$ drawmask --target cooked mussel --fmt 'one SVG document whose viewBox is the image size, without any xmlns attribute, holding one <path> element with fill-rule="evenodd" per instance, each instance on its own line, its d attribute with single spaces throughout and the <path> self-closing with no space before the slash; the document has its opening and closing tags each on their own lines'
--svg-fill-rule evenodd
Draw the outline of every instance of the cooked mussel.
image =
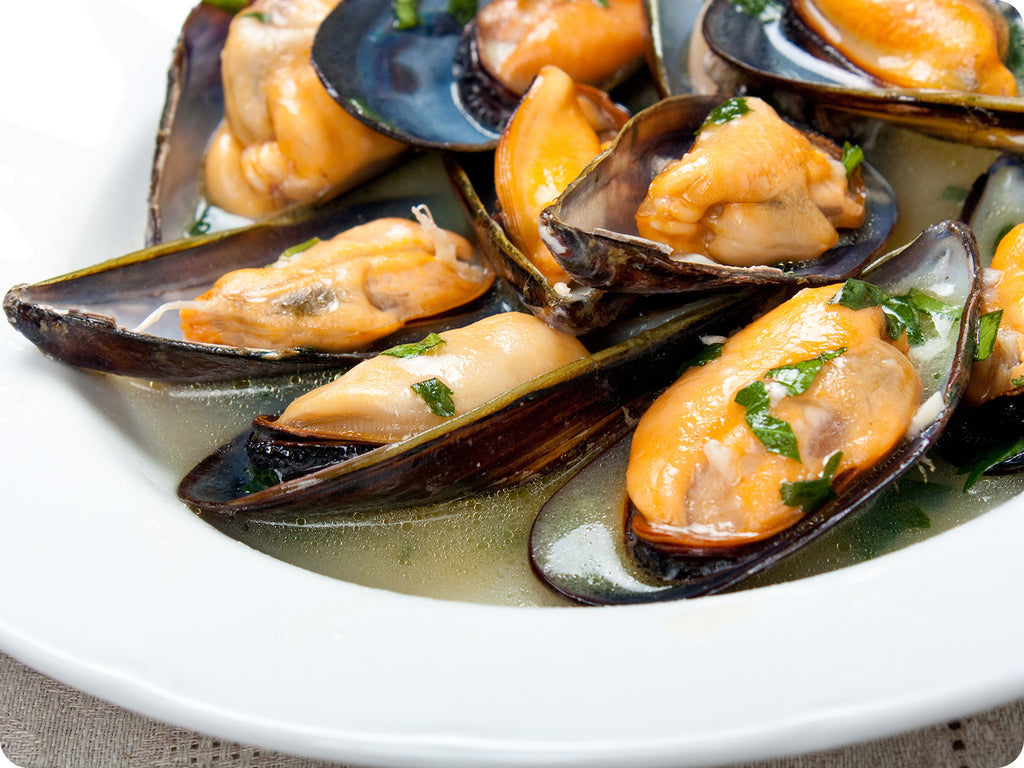
<svg viewBox="0 0 1024 768">
<path fill-rule="evenodd" d="M 179 496 L 192 507 L 216 513 L 302 514 L 345 512 L 452 499 L 517 483 L 579 460 L 622 432 L 648 400 L 648 393 L 659 387 L 672 361 L 693 353 L 700 346 L 699 336 L 730 328 L 766 300 L 749 289 L 698 302 L 667 316 L 653 317 L 629 328 L 625 339 L 588 355 L 572 336 L 552 329 L 530 314 L 519 314 L 517 321 L 558 340 L 556 360 L 571 360 L 546 373 L 517 363 L 519 383 L 467 411 L 441 416 L 426 412 L 435 398 L 444 406 L 444 389 L 433 385 L 424 392 L 410 390 L 407 378 L 444 381 L 448 374 L 429 372 L 446 359 L 443 354 L 433 356 L 429 339 L 412 357 L 365 365 L 353 380 L 397 370 L 401 375 L 385 374 L 387 390 L 399 388 L 395 397 L 426 420 L 388 435 L 398 441 L 382 444 L 376 427 L 351 428 L 352 416 L 344 417 L 345 425 L 312 429 L 319 417 L 296 416 L 287 410 L 280 418 L 257 420 L 256 452 L 247 432 L 190 471 L 179 486 Z M 345 411 L 390 409 L 390 401 L 376 390 L 352 394 L 346 381 L 340 389 Z M 491 378 L 490 366 L 452 375 L 461 379 Z M 376 446 L 352 458 L 346 453 L 354 442 Z M 453 408 L 462 385 L 448 387 Z M 334 391 L 326 388 L 308 396 L 316 401 Z M 277 440 L 283 441 L 283 453 L 272 447 Z M 307 401 L 294 406 L 299 413 L 306 410 Z M 536 355 L 528 346 L 517 354 Z M 375 417 L 355 419 L 377 423 Z M 330 455 L 332 442 L 338 453 Z"/>
<path fill-rule="evenodd" d="M 374 131 L 351 116 L 327 94 L 308 61 L 315 30 L 337 0 L 257 0 L 233 16 L 203 3 L 186 20 L 173 61 L 152 176 L 147 242 L 152 244 L 194 233 L 238 225 L 353 188 L 396 162 L 408 147 Z"/>
<path fill-rule="evenodd" d="M 719 357 L 690 370 L 653 406 L 659 410 L 670 405 L 682 387 L 690 387 L 723 366 L 732 371 L 738 346 L 752 332 L 759 336 L 747 351 L 755 359 L 750 370 L 726 378 L 727 392 L 764 392 L 764 398 L 742 395 L 727 408 L 740 416 L 735 434 L 707 440 L 707 463 L 691 475 L 684 469 L 667 487 L 669 496 L 692 480 L 708 501 L 688 524 L 656 517 L 644 497 L 654 487 L 644 481 L 643 463 L 632 463 L 648 449 L 645 422 L 608 457 L 603 472 L 616 471 L 618 481 L 608 481 L 600 499 L 577 497 L 572 480 L 543 507 L 531 533 L 531 555 L 536 572 L 556 590 L 585 603 L 645 602 L 717 593 L 778 562 L 853 514 L 924 456 L 939 436 L 966 383 L 973 342 L 977 297 L 977 259 L 972 232 L 961 223 L 945 222 L 930 228 L 907 247 L 886 257 L 864 275 L 892 303 L 883 311 L 921 320 L 921 325 L 896 326 L 875 308 L 856 319 L 867 324 L 870 348 L 881 350 L 886 379 L 892 374 L 892 390 L 911 393 L 899 420 L 880 419 L 898 432 L 881 440 L 877 458 L 858 470 L 843 470 L 844 462 L 862 447 L 832 445 L 838 425 L 827 406 L 813 405 L 805 413 L 812 427 L 805 438 L 789 441 L 782 423 L 801 435 L 803 415 L 780 419 L 768 410 L 787 406 L 818 384 L 829 389 L 828 398 L 862 397 L 849 387 L 866 387 L 866 380 L 854 375 L 848 385 L 817 379 L 832 365 L 859 368 L 872 353 L 857 352 L 842 366 L 835 363 L 856 348 L 838 337 L 822 338 L 790 359 L 784 344 L 761 343 L 780 329 L 776 322 L 794 307 L 817 306 L 816 293 L 836 294 L 841 287 L 806 289 L 726 342 Z M 728 502 L 735 490 L 722 478 L 735 474 L 742 484 L 765 474 L 767 484 L 738 485 L 752 499 L 764 500 L 738 513 Z M 809 467 L 806 477 L 780 483 L 773 473 L 777 464 L 800 466 L 787 452 L 796 447 Z M 767 463 L 732 457 L 733 450 L 751 434 L 757 434 L 755 450 L 769 453 Z M 921 346 L 911 346 L 908 356 L 885 340 L 921 331 Z M 866 311 L 844 302 L 825 311 L 843 315 L 843 322 Z M 776 506 L 771 493 L 785 500 L 779 516 L 763 512 Z M 767 373 L 781 383 L 776 393 L 759 377 Z M 631 443 L 632 455 L 627 486 L 627 446 Z M 867 283 L 849 280 L 843 291 Z M 917 306 L 910 315 L 895 307 Z M 878 415 L 876 405 L 869 405 L 867 416 Z M 816 332 L 823 329 L 814 309 Z M 873 375 L 868 390 L 881 378 Z"/>
<path fill-rule="evenodd" d="M 745 87 L 756 93 L 772 91 L 778 94 L 794 117 L 811 122 L 826 112 L 882 119 L 941 138 L 1016 152 L 1024 142 L 1024 101 L 1016 96 L 884 84 L 850 65 L 847 58 L 837 55 L 835 47 L 821 42 L 796 15 L 793 2 L 748 3 L 741 0 L 710 0 L 704 17 L 701 33 L 716 61 L 728 63 L 728 74 L 711 76 L 727 82 L 729 87 Z M 1009 4 L 996 1 L 997 6 L 1009 29 L 1009 47 L 1003 61 L 1014 68 L 1019 58 L 1022 24 L 1020 14 Z M 860 13 L 862 23 L 886 29 L 886 25 L 876 21 L 877 13 Z M 882 4 L 893 9 L 905 8 L 902 4 Z M 951 32 L 934 30 L 949 39 Z M 1020 80 L 1019 72 L 1014 71 L 1012 79 Z M 915 35 L 924 41 L 926 34 Z"/>
<path fill-rule="evenodd" d="M 458 309 L 406 324 L 404 328 L 354 351 L 334 352 L 312 349 L 303 341 L 282 349 L 237 345 L 239 340 L 220 339 L 226 343 L 204 343 L 185 339 L 175 313 L 140 331 L 139 327 L 157 307 L 193 301 L 229 272 L 272 264 L 287 250 L 316 238 L 326 241 L 339 232 L 370 221 L 391 217 L 410 220 L 412 207 L 426 205 L 438 226 L 462 235 L 470 233 L 450 190 L 436 182 L 445 174 L 437 157 L 423 156 L 356 192 L 239 229 L 169 242 L 38 284 L 13 286 L 4 297 L 4 309 L 12 325 L 47 354 L 67 363 L 106 372 L 149 379 L 185 382 L 296 374 L 306 371 L 348 367 L 387 347 L 512 307 L 516 299 L 498 286 Z"/>
<path fill-rule="evenodd" d="M 745 139 L 742 126 L 756 119 L 749 104 L 764 102 L 739 98 L 684 96 L 666 99 L 634 116 L 605 153 L 595 160 L 541 216 L 541 235 L 556 260 L 573 278 L 585 285 L 610 290 L 646 293 L 686 292 L 742 283 L 821 284 L 856 275 L 873 255 L 880 251 L 895 222 L 897 211 L 894 195 L 885 180 L 866 163 L 861 163 L 848 184 L 842 157 L 813 146 L 801 133 L 775 117 L 787 134 L 797 134 L 808 148 L 793 144 L 792 174 L 776 155 L 767 157 L 756 125 L 752 140 Z M 671 178 L 664 192 L 657 186 L 681 167 L 685 175 L 687 159 L 698 154 L 697 134 L 718 133 L 703 126 L 723 121 L 722 134 L 739 131 L 740 141 L 722 146 L 711 173 L 704 170 L 711 160 L 695 160 L 688 185 L 675 190 Z M 787 236 L 799 229 L 792 222 L 800 209 L 823 235 L 815 237 L 825 251 L 813 259 Z M 742 254 L 771 242 L 770 257 L 753 266 L 727 264 L 721 254 L 709 259 L 709 247 Z M 863 200 L 863 224 L 849 227 L 861 218 L 839 219 L 840 231 L 821 214 L 826 209 L 842 212 L 848 204 L 856 209 L 856 198 Z M 824 178 L 839 175 L 838 195 L 812 175 L 812 155 L 823 169 Z M 766 226 L 765 220 L 782 213 L 778 220 Z M 863 176 L 863 192 L 855 180 Z"/>
<path fill-rule="evenodd" d="M 1000 156 L 978 181 L 965 207 L 964 217 L 971 225 L 978 242 L 979 259 L 982 266 L 981 319 L 977 350 L 964 400 L 955 412 L 939 445 L 942 455 L 961 467 L 970 486 L 982 473 L 997 474 L 1016 472 L 1024 468 L 1024 372 L 1021 368 L 1024 327 L 1021 318 L 1021 304 L 1024 297 L 1024 200 L 1021 195 L 1024 183 L 1024 168 L 1018 156 Z"/>
</svg>

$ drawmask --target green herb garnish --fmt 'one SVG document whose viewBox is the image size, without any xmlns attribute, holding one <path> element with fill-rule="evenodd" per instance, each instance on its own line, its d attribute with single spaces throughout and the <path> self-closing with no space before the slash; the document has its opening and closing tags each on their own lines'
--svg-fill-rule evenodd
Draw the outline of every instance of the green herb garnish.
<svg viewBox="0 0 1024 768">
<path fill-rule="evenodd" d="M 741 11 L 747 15 L 756 18 L 763 22 L 769 22 L 781 17 L 781 9 L 778 3 L 773 0 L 732 0 L 732 4 Z"/>
<path fill-rule="evenodd" d="M 750 108 L 747 104 L 746 98 L 742 97 L 732 97 L 710 111 L 697 133 L 710 126 L 722 125 L 750 112 Z"/>
<path fill-rule="evenodd" d="M 445 343 L 443 338 L 436 333 L 431 333 L 421 341 L 416 343 L 410 343 L 397 345 L 381 352 L 380 354 L 401 358 L 415 357 L 425 353 L 431 349 Z"/>
<path fill-rule="evenodd" d="M 447 9 L 447 13 L 454 18 L 460 26 L 464 26 L 475 16 L 477 9 L 477 5 L 476 0 L 450 0 Z"/>
<path fill-rule="evenodd" d="M 754 434 L 767 450 L 801 462 L 795 434 L 788 422 L 773 416 L 769 413 L 770 399 L 764 382 L 758 380 L 739 390 L 735 397 L 735 401 L 745 408 L 745 419 Z"/>
<path fill-rule="evenodd" d="M 847 348 L 841 347 L 834 350 L 824 352 L 814 358 L 775 368 L 768 371 L 765 376 L 784 386 L 790 395 L 797 395 L 806 391 L 811 385 L 825 363 L 844 353 Z"/>
<path fill-rule="evenodd" d="M 319 237 L 315 237 L 298 244 L 294 245 L 283 251 L 278 260 L 287 260 L 307 250 L 321 241 Z"/>
<path fill-rule="evenodd" d="M 805 514 L 812 512 L 836 496 L 831 483 L 843 455 L 841 451 L 836 451 L 830 456 L 825 465 L 822 476 L 816 479 L 807 481 L 783 482 L 780 486 L 780 493 L 783 503 L 792 507 L 801 507 Z"/>
<path fill-rule="evenodd" d="M 985 314 L 979 318 L 974 359 L 980 361 L 987 359 L 992 353 L 995 347 L 999 327 L 1004 310 L 996 310 Z"/>
<path fill-rule="evenodd" d="M 210 220 L 211 206 L 207 205 L 203 209 L 196 220 L 187 231 L 187 236 L 191 237 L 206 234 L 211 230 L 212 224 Z"/>
<path fill-rule="evenodd" d="M 239 12 L 249 4 L 249 0 L 203 0 L 203 3 L 233 15 Z"/>
<path fill-rule="evenodd" d="M 442 417 L 450 417 L 455 415 L 455 407 L 452 398 L 453 391 L 437 378 L 432 378 L 411 385 L 412 389 L 422 398 L 433 414 Z"/>
<path fill-rule="evenodd" d="M 419 13 L 420 5 L 420 0 L 393 0 L 392 5 L 392 27 L 397 30 L 408 30 L 416 28 L 420 23 L 420 17 Z"/>
<path fill-rule="evenodd" d="M 677 373 L 680 375 L 687 370 L 694 367 L 701 367 L 721 357 L 724 346 L 724 343 L 715 342 L 704 346 L 702 350 L 683 364 Z"/>
<path fill-rule="evenodd" d="M 913 289 L 904 296 L 891 296 L 879 288 L 865 281 L 857 279 L 848 279 L 837 294 L 830 300 L 829 304 L 837 304 L 856 310 L 877 306 L 881 308 L 886 319 L 887 331 L 890 338 L 897 339 L 906 331 L 910 345 L 917 345 L 926 340 L 922 325 L 926 318 L 934 324 L 934 317 L 943 315 L 955 320 L 959 319 L 961 311 L 959 307 L 942 302 L 918 290 Z"/>
<path fill-rule="evenodd" d="M 257 21 L 265 24 L 270 22 L 272 18 L 270 14 L 262 12 L 252 12 L 243 14 L 242 18 L 252 18 Z"/>
<path fill-rule="evenodd" d="M 845 169 L 847 177 L 851 176 L 856 169 L 864 160 L 864 153 L 860 146 L 850 144 L 849 142 L 844 142 L 842 150 L 841 162 Z"/>
<path fill-rule="evenodd" d="M 963 465 L 958 471 L 958 475 L 967 475 L 962 492 L 967 492 L 985 473 L 994 466 L 1024 451 L 1024 436 L 1009 445 L 994 449 Z"/>
<path fill-rule="evenodd" d="M 1016 387 L 1020 387 L 1024 386 L 1024 375 L 1019 377 L 1013 378 L 1011 380 L 1011 385 L 1016 388 Z"/>
</svg>

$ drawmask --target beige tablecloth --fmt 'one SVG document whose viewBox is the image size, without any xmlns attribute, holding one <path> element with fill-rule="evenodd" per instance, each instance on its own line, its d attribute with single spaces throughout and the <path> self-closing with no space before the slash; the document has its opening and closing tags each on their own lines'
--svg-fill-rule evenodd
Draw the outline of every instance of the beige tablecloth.
<svg viewBox="0 0 1024 768">
<path fill-rule="evenodd" d="M 282 754 L 166 725 L 115 706 L 55 681 L 0 653 L 0 684 L 4 693 L 0 709 L 0 743 L 7 758 L 21 768 L 339 768 L 340 764 Z M 1024 699 L 1001 707 L 898 736 L 827 752 L 729 767 L 734 768 L 1001 768 L 1016 760 L 1024 744 Z"/>
</svg>

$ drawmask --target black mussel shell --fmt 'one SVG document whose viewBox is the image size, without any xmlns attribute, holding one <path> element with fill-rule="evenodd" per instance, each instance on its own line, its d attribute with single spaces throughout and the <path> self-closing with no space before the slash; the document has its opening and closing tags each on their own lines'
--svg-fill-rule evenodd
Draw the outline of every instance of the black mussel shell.
<svg viewBox="0 0 1024 768">
<path fill-rule="evenodd" d="M 882 176 L 867 163 L 861 165 L 867 192 L 866 223 L 854 232 L 843 232 L 837 245 L 813 261 L 775 266 L 737 267 L 672 259 L 670 247 L 638 236 L 634 216 L 652 180 L 668 160 L 682 156 L 693 143 L 694 135 L 710 112 L 724 100 L 717 96 L 676 96 L 664 100 L 635 115 L 620 132 L 612 146 L 585 169 L 556 201 L 541 212 L 541 235 L 560 265 L 581 284 L 610 291 L 645 293 L 671 293 L 713 289 L 741 284 L 786 284 L 797 286 L 829 283 L 858 275 L 865 264 L 882 249 L 899 215 L 893 190 Z"/>
<path fill-rule="evenodd" d="M 844 485 L 836 498 L 782 532 L 761 541 L 722 551 L 677 551 L 656 547 L 630 534 L 624 476 L 629 447 L 628 436 L 555 493 L 540 511 L 530 535 L 530 558 L 537 575 L 558 592 L 585 604 L 639 603 L 693 597 L 721 592 L 782 560 L 839 523 L 853 515 L 922 458 L 940 435 L 967 381 L 977 300 L 977 259 L 972 232 L 960 222 L 945 222 L 931 227 L 905 249 L 891 254 L 864 276 L 895 295 L 915 285 L 941 283 L 954 289 L 955 301 L 964 305 L 955 344 L 948 349 L 948 366 L 930 369 L 925 382 L 925 399 L 930 392 L 941 393 L 942 405 L 931 422 L 914 438 L 903 442 L 880 464 Z M 597 484 L 597 493 L 586 491 Z"/>
<path fill-rule="evenodd" d="M 751 3 L 740 0 L 709 0 L 701 29 L 708 47 L 720 60 L 728 62 L 738 79 L 730 77 L 730 85 L 748 88 L 754 93 L 769 92 L 788 95 L 785 102 L 790 113 L 810 123 L 823 110 L 885 120 L 941 138 L 1008 151 L 1019 151 L 1024 136 L 1024 98 L 991 96 L 952 91 L 879 87 L 873 80 L 828 56 L 822 58 L 807 50 L 804 36 L 793 32 L 799 25 L 793 22 L 788 2 Z M 1018 12 L 1005 3 L 999 3 L 1011 24 L 1011 44 L 1020 47 L 1022 23 Z"/>
<path fill-rule="evenodd" d="M 694 303 L 666 317 L 651 317 L 627 338 L 588 357 L 531 380 L 480 407 L 410 439 L 374 449 L 355 458 L 267 487 L 252 484 L 258 474 L 246 449 L 248 432 L 201 462 L 182 481 L 177 492 L 183 501 L 199 510 L 223 514 L 289 514 L 300 508 L 303 514 L 333 513 L 445 501 L 530 480 L 541 472 L 568 466 L 591 454 L 623 432 L 647 403 L 651 392 L 667 385 L 679 363 L 697 352 L 702 334 L 722 332 L 742 323 L 769 298 L 766 292 L 749 289 Z"/>
<path fill-rule="evenodd" d="M 347 0 L 336 7 L 323 22 L 315 38 L 312 53 L 313 64 L 330 95 L 349 112 L 376 130 L 414 146 L 457 151 L 478 151 L 493 147 L 519 99 L 488 77 L 477 63 L 472 23 L 464 27 L 449 13 L 447 0 L 426 0 L 419 4 L 419 23 L 411 29 L 396 29 L 391 4 L 368 0 Z"/>
<path fill-rule="evenodd" d="M 170 242 L 42 282 L 12 287 L 4 297 L 4 309 L 11 324 L 46 354 L 68 364 L 104 372 L 153 380 L 191 382 L 288 375 L 329 368 L 343 369 L 395 344 L 421 340 L 428 333 L 465 324 L 516 305 L 516 298 L 499 285 L 473 303 L 443 316 L 418 321 L 361 351 L 349 353 L 326 353 L 306 349 L 260 350 L 183 341 L 175 311 L 144 332 L 133 331 L 153 310 L 167 302 L 198 297 L 227 271 L 272 263 L 285 249 L 316 236 L 325 238 L 350 227 L 384 216 L 411 218 L 411 207 L 425 203 L 440 226 L 472 237 L 436 156 L 424 155 L 355 192 L 239 229 Z"/>
</svg>

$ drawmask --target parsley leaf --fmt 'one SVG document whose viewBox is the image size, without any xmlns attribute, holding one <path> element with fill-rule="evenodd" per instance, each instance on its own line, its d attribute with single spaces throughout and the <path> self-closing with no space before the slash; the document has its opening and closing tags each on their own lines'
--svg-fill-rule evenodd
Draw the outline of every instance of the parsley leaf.
<svg viewBox="0 0 1024 768">
<path fill-rule="evenodd" d="M 715 342 L 704 346 L 702 350 L 683 364 L 679 369 L 678 374 L 680 375 L 687 370 L 694 367 L 701 367 L 712 361 L 721 357 L 724 345 L 723 343 Z"/>
<path fill-rule="evenodd" d="M 476 14 L 477 9 L 476 0 L 450 0 L 447 9 L 447 13 L 456 19 L 457 23 L 461 26 L 465 26 Z"/>
<path fill-rule="evenodd" d="M 419 13 L 420 5 L 420 0 L 393 0 L 392 5 L 392 10 L 393 16 L 392 23 L 392 27 L 397 30 L 408 30 L 416 28 L 420 23 L 420 17 Z"/>
<path fill-rule="evenodd" d="M 965 493 L 990 469 L 994 466 L 1024 451 L 1024 436 L 1012 444 L 992 450 L 963 465 L 959 470 L 958 474 L 967 476 L 963 489 Z"/>
<path fill-rule="evenodd" d="M 987 359 L 992 353 L 995 347 L 999 327 L 1004 310 L 996 310 L 982 315 L 979 319 L 974 360 L 981 361 Z"/>
<path fill-rule="evenodd" d="M 778 3 L 773 0 L 732 0 L 732 4 L 745 14 L 756 18 L 765 23 L 778 19 L 781 15 L 781 9 Z"/>
<path fill-rule="evenodd" d="M 282 260 L 286 260 L 298 254 L 307 250 L 321 241 L 319 237 L 314 237 L 306 241 L 295 245 L 294 245 L 283 251 L 279 259 Z"/>
<path fill-rule="evenodd" d="M 865 281 L 857 279 L 848 279 L 829 303 L 842 305 L 854 310 L 877 306 L 881 308 L 886 319 L 888 336 L 893 339 L 897 339 L 906 331 L 910 345 L 917 345 L 924 342 L 925 334 L 922 324 L 927 317 L 934 327 L 934 318 L 941 315 L 957 321 L 961 312 L 961 308 L 943 302 L 915 289 L 902 296 L 891 296 L 879 288 Z"/>
<path fill-rule="evenodd" d="M 203 209 L 196 220 L 187 231 L 187 236 L 191 237 L 209 233 L 212 227 L 210 219 L 211 211 L 211 206 L 207 205 Z"/>
<path fill-rule="evenodd" d="M 698 134 L 707 127 L 711 126 L 722 125 L 730 121 L 750 112 L 750 108 L 747 104 L 745 97 L 732 97 L 710 111 L 705 120 L 698 130 Z"/>
<path fill-rule="evenodd" d="M 455 407 L 452 398 L 453 391 L 437 378 L 432 378 L 410 385 L 414 392 L 423 399 L 433 414 L 442 417 L 450 417 L 455 415 Z"/>
<path fill-rule="evenodd" d="M 780 486 L 780 493 L 783 503 L 792 507 L 801 507 L 805 514 L 812 512 L 836 496 L 832 485 L 832 481 L 843 455 L 841 451 L 837 451 L 830 456 L 825 465 L 822 476 L 814 480 L 790 482 L 783 482 Z"/>
<path fill-rule="evenodd" d="M 799 462 L 801 461 L 795 434 L 790 424 L 783 420 L 769 414 L 770 399 L 763 381 L 758 380 L 739 390 L 735 397 L 735 401 L 745 408 L 745 418 L 753 433 L 768 451 L 779 454 Z"/>
<path fill-rule="evenodd" d="M 785 386 L 790 395 L 797 395 L 803 393 L 809 388 L 820 371 L 824 363 L 841 355 L 847 350 L 844 346 L 836 349 L 824 352 L 814 358 L 771 369 L 764 375 Z"/>
<path fill-rule="evenodd" d="M 237 13 L 249 4 L 249 0 L 203 0 L 203 3 L 214 7 L 233 15 Z"/>
<path fill-rule="evenodd" d="M 242 18 L 252 18 L 261 23 L 265 24 L 270 22 L 272 17 L 269 13 L 255 11 L 253 12 L 243 14 Z"/>
<path fill-rule="evenodd" d="M 845 169 L 848 178 L 864 160 L 864 153 L 860 146 L 850 144 L 849 142 L 844 142 L 842 150 L 841 162 Z"/>
<path fill-rule="evenodd" d="M 380 354 L 401 358 L 414 357 L 425 353 L 431 349 L 445 343 L 443 338 L 436 333 L 431 333 L 421 341 L 416 343 L 410 343 L 397 345 L 381 352 Z"/>
</svg>

